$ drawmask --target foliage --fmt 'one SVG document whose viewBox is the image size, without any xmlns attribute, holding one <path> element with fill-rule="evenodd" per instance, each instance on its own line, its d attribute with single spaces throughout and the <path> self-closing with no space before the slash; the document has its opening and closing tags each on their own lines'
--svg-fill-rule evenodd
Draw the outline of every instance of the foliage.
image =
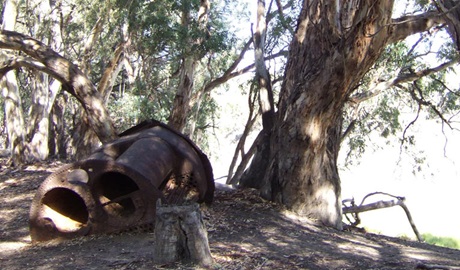
<svg viewBox="0 0 460 270">
<path fill-rule="evenodd" d="M 165 121 L 178 86 L 178 73 L 184 58 L 193 54 L 198 59 L 202 59 L 197 67 L 198 75 L 194 82 L 195 92 L 200 91 L 206 83 L 223 73 L 230 64 L 233 57 L 233 48 L 237 45 L 236 38 L 229 30 L 228 13 L 230 12 L 226 6 L 212 4 L 206 29 L 201 28 L 197 21 L 197 16 L 199 1 L 132 1 L 127 7 L 125 1 L 117 1 L 118 14 L 125 16 L 133 46 L 130 49 L 130 54 L 126 55 L 134 68 L 139 71 L 132 85 L 126 85 L 126 90 L 139 97 L 142 102 L 138 103 L 139 108 L 143 113 L 140 120 L 147 117 Z M 119 102 L 121 95 L 112 95 L 113 102 Z M 202 39 L 204 41 L 198 45 L 194 44 L 190 40 Z M 209 117 L 205 109 L 199 115 L 203 117 Z M 189 22 L 184 24 L 184 16 L 188 18 Z M 128 81 L 119 79 L 118 84 Z M 222 16 L 225 12 L 226 16 Z"/>
<path fill-rule="evenodd" d="M 452 237 L 445 237 L 432 235 L 431 233 L 425 233 L 421 235 L 425 241 L 426 242 L 430 244 L 436 245 L 449 248 L 460 249 L 460 239 L 456 239 Z"/>
<path fill-rule="evenodd" d="M 248 23 L 250 15 L 249 6 L 238 1 L 212 1 L 206 28 L 200 27 L 197 17 L 200 0 L 186 0 L 129 1 L 121 0 L 95 1 L 83 0 L 63 0 L 59 8 L 60 13 L 63 43 L 60 53 L 72 61 L 81 64 L 83 58 L 89 67 L 88 75 L 97 86 L 114 53 L 115 48 L 130 38 L 130 45 L 124 49 L 122 58 L 133 70 L 129 73 L 126 66 L 117 74 L 108 103 L 117 126 L 121 130 L 147 118 L 153 118 L 166 121 L 178 84 L 178 72 L 185 57 L 192 55 L 198 59 L 197 74 L 194 84 L 194 95 L 202 91 L 205 85 L 225 72 L 237 57 L 241 47 L 249 38 L 251 30 Z M 417 80 L 416 84 L 408 83 L 398 84 L 377 94 L 374 98 L 356 104 L 348 103 L 344 112 L 343 129 L 351 128 L 342 146 L 348 154 L 349 164 L 372 146 L 372 136 L 377 135 L 392 143 L 396 138 L 408 145 L 416 143 L 412 134 L 404 134 L 412 119 L 408 120 L 403 116 L 409 113 L 416 114 L 419 110 L 427 112 L 430 118 L 444 116 L 445 120 L 452 121 L 460 108 L 459 91 L 446 83 L 447 75 L 455 71 L 451 69 Z M 364 95 L 378 83 L 399 76 L 422 70 L 453 59 L 458 55 L 444 28 L 412 37 L 407 41 L 388 46 L 379 60 L 360 83 L 355 93 Z M 287 0 L 279 2 L 285 7 L 280 13 L 275 1 L 267 2 L 268 20 L 266 47 L 267 57 L 286 51 L 291 40 L 301 6 L 301 1 Z M 28 34 L 48 44 L 52 40 L 51 17 L 42 10 L 42 1 L 20 1 L 19 24 L 18 31 Z M 194 103 L 189 117 L 196 116 L 196 128 L 208 129 L 213 125 L 217 106 L 210 96 L 205 94 L 200 105 Z M 278 90 L 284 75 L 287 52 L 280 57 L 266 61 L 274 83 L 274 91 Z M 28 73 L 19 72 L 24 111 L 29 111 L 32 76 Z M 403 13 L 414 14 L 433 9 L 432 2 L 419 0 L 404 4 Z M 85 45 L 99 20 L 104 24 L 91 49 L 87 51 Z M 73 113 L 78 113 L 77 108 L 72 108 L 69 101 L 66 120 L 69 126 L 76 124 Z M 194 44 L 189 41 L 198 39 L 204 40 L 199 44 Z M 184 24 L 184 14 L 188 14 L 188 23 Z M 425 103 L 413 99 L 414 95 Z"/>
<path fill-rule="evenodd" d="M 199 0 L 123 1 L 119 0 L 99 1 L 80 0 L 74 1 L 63 0 L 56 9 L 60 16 L 63 44 L 59 52 L 73 62 L 87 68 L 87 74 L 97 87 L 114 54 L 115 49 L 121 44 L 127 42 L 118 64 L 122 66 L 115 74 L 115 79 L 108 102 L 108 106 L 120 131 L 143 120 L 150 118 L 166 121 L 178 86 L 178 71 L 181 67 L 183 59 L 192 55 L 199 60 L 197 70 L 194 93 L 202 90 L 206 84 L 224 73 L 232 63 L 240 47 L 241 41 L 232 31 L 231 20 L 248 17 L 247 12 L 242 12 L 237 3 L 228 0 L 217 3 L 212 2 L 206 27 L 201 27 L 198 22 Z M 43 8 L 43 1 L 21 1 L 19 8 L 19 21 L 23 22 L 17 30 L 40 40 L 49 45 L 53 37 L 52 22 L 49 11 Z M 208 125 L 216 105 L 208 95 L 202 101 L 200 107 L 194 106 L 194 110 L 201 111 L 190 113 L 199 117 L 195 120 L 199 129 Z M 68 134 L 62 135 L 70 137 L 78 122 L 75 118 L 81 108 L 74 102 L 68 102 L 65 117 Z M 27 111 L 30 106 L 31 83 L 34 79 L 27 73 L 20 73 L 21 93 L 23 97 L 23 110 Z M 190 41 L 197 39 L 203 40 L 198 45 Z"/>
<path fill-rule="evenodd" d="M 459 89 L 451 89 L 447 82 L 448 74 L 453 72 L 452 67 L 418 79 L 393 85 L 389 88 L 377 93 L 370 93 L 377 84 L 405 76 L 434 67 L 442 63 L 450 61 L 458 56 L 450 39 L 446 38 L 447 32 L 443 29 L 432 33 L 423 33 L 387 47 L 375 65 L 365 76 L 356 91 L 356 96 L 370 95 L 375 97 L 363 101 L 358 104 L 350 103 L 344 113 L 344 132 L 349 126 L 351 131 L 344 140 L 347 153 L 346 166 L 353 164 L 367 150 L 372 147 L 372 139 L 377 135 L 385 139 L 388 145 L 396 141 L 405 146 L 400 148 L 411 155 L 414 160 L 414 166 L 419 167 L 424 160 L 417 155 L 418 151 L 412 151 L 407 145 L 416 145 L 416 136 L 410 134 L 411 127 L 421 114 L 427 115 L 429 119 L 440 118 L 444 123 L 449 125 L 454 122 L 460 107 L 459 99 L 460 93 Z M 441 39 L 445 41 L 440 44 Z"/>
<path fill-rule="evenodd" d="M 210 137 L 214 132 L 214 128 L 217 127 L 216 121 L 217 115 L 218 105 L 214 99 L 210 95 L 206 95 L 206 97 L 204 97 L 202 105 L 199 108 L 195 105 L 193 109 L 192 107 L 191 114 L 197 114 L 196 124 L 196 131 L 193 138 L 194 142 L 201 147 L 203 151 L 208 152 L 209 150 L 209 143 Z"/>
<path fill-rule="evenodd" d="M 346 108 L 344 114 L 344 131 L 351 126 L 351 133 L 347 134 L 344 146 L 347 150 L 346 165 L 352 165 L 369 147 L 373 136 L 381 136 L 389 141 L 401 131 L 400 115 L 402 109 L 407 105 L 400 101 L 404 94 L 400 89 L 393 87 L 382 93 L 375 93 L 376 96 L 363 101 L 357 104 L 350 103 Z M 400 42 L 387 47 L 378 61 L 362 80 L 356 92 L 356 96 L 368 94 L 374 85 L 397 76 L 398 72 L 406 72 L 400 67 L 411 67 L 410 59 L 406 56 L 409 49 L 404 42 Z"/>
</svg>

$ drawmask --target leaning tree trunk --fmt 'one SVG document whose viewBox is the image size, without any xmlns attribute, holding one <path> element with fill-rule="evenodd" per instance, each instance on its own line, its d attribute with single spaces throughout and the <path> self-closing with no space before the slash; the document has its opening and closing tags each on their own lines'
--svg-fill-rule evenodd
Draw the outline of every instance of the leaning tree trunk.
<svg viewBox="0 0 460 270">
<path fill-rule="evenodd" d="M 8 61 L 4 61 L 0 66 L 0 76 L 13 69 L 23 66 L 40 70 L 50 75 L 61 82 L 64 89 L 74 96 L 84 108 L 88 121 L 101 142 L 105 143 L 111 141 L 117 137 L 112 121 L 107 110 L 104 105 L 101 97 L 92 83 L 81 71 L 78 67 L 49 48 L 40 42 L 34 39 L 18 33 L 10 31 L 0 31 L 0 48 L 22 51 L 30 57 L 12 56 Z"/>
<path fill-rule="evenodd" d="M 179 131 L 184 131 L 188 114 L 190 110 L 190 104 L 195 78 L 195 71 L 197 63 L 204 56 L 192 50 L 198 48 L 204 41 L 202 37 L 194 39 L 192 38 L 189 39 L 190 44 L 196 45 L 185 49 L 178 88 L 177 92 L 173 101 L 173 104 L 168 121 L 168 125 Z M 207 31 L 208 14 L 210 7 L 210 0 L 200 0 L 200 6 L 197 20 L 199 25 L 200 31 Z M 190 11 L 186 6 L 182 13 L 181 23 L 183 28 L 191 27 L 192 24 Z"/>
<path fill-rule="evenodd" d="M 183 131 L 185 126 L 188 113 L 190 109 L 190 99 L 193 88 L 193 84 L 195 68 L 196 62 L 190 57 L 184 59 L 183 67 L 182 68 L 180 77 L 180 81 L 177 92 L 174 99 L 172 108 L 168 122 L 168 125 L 174 128 L 179 131 Z"/>
<path fill-rule="evenodd" d="M 72 135 L 72 142 L 73 148 L 71 154 L 75 159 L 80 159 L 85 157 L 92 153 L 95 148 L 99 145 L 99 141 L 96 135 L 92 129 L 85 112 L 82 112 L 78 120 L 79 122 L 75 125 L 75 129 Z M 113 88 L 113 83 L 120 72 L 123 64 L 123 60 L 122 58 L 126 48 L 130 43 L 129 35 L 127 33 L 123 33 L 125 37 L 123 41 L 116 48 L 112 57 L 104 71 L 99 83 L 98 81 L 97 91 L 101 94 L 104 105 L 108 104 L 109 98 Z"/>
</svg>

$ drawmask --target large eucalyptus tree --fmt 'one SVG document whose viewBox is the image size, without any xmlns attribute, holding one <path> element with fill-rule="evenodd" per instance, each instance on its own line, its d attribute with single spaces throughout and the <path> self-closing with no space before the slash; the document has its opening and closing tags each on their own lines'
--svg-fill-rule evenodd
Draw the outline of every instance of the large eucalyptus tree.
<svg viewBox="0 0 460 270">
<path fill-rule="evenodd" d="M 333 1 L 319 0 L 296 1 L 300 8 L 294 35 L 289 47 L 289 55 L 279 97 L 278 110 L 274 118 L 273 129 L 269 130 L 270 155 L 263 158 L 269 162 L 252 162 L 250 170 L 264 172 L 264 178 L 258 179 L 261 192 L 264 197 L 281 203 L 297 213 L 318 219 L 326 225 L 338 228 L 342 227 L 340 194 L 341 190 L 337 164 L 337 159 L 343 134 L 342 129 L 344 110 L 349 102 L 358 97 L 357 92 L 363 79 L 389 45 L 394 44 L 413 34 L 442 28 L 447 23 L 446 18 L 451 18 L 449 24 L 454 26 L 458 7 L 458 1 L 433 1 L 434 5 L 427 5 L 425 11 L 414 14 L 404 14 L 399 17 L 393 18 L 394 0 Z M 412 81 L 429 73 L 414 72 L 412 78 L 404 81 Z M 403 77 L 398 77 L 401 81 L 388 81 L 386 87 L 404 82 Z M 449 61 L 444 68 L 458 61 Z M 440 8 L 448 6 L 444 2 L 451 3 L 450 8 Z M 454 34 L 456 28 L 450 27 Z"/>
</svg>

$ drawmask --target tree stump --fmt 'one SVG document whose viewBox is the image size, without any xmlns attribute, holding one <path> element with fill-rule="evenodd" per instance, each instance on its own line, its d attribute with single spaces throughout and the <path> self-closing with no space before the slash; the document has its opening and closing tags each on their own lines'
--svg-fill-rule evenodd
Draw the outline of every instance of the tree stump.
<svg viewBox="0 0 460 270">
<path fill-rule="evenodd" d="M 165 206 L 158 202 L 156 212 L 156 217 L 154 237 L 155 239 L 154 254 L 156 263 L 169 263 L 179 261 L 189 261 L 204 266 L 210 266 L 213 262 L 208 242 L 207 231 L 203 222 L 201 212 L 198 203 L 187 205 L 169 205 Z"/>
</svg>

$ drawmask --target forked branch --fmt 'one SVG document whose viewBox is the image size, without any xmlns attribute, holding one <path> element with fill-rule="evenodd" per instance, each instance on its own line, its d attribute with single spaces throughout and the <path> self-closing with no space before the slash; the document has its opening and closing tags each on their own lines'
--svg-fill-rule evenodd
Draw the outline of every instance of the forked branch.
<svg viewBox="0 0 460 270">
<path fill-rule="evenodd" d="M 350 220 L 346 215 L 351 213 L 356 222 L 352 223 L 351 226 L 355 227 L 359 224 L 360 220 L 358 215 L 359 213 L 373 210 L 387 208 L 395 206 L 399 206 L 402 207 L 415 234 L 419 242 L 423 242 L 423 239 L 418 230 L 413 220 L 409 210 L 405 203 L 405 198 L 400 196 L 395 196 L 387 193 L 381 192 L 376 192 L 368 194 L 364 197 L 360 205 L 355 205 L 354 199 L 343 200 L 342 202 L 343 206 L 342 210 L 347 219 Z M 364 204 L 365 200 L 374 195 L 383 195 L 391 197 L 397 200 L 391 200 L 385 201 L 381 200 L 373 203 Z"/>
</svg>

